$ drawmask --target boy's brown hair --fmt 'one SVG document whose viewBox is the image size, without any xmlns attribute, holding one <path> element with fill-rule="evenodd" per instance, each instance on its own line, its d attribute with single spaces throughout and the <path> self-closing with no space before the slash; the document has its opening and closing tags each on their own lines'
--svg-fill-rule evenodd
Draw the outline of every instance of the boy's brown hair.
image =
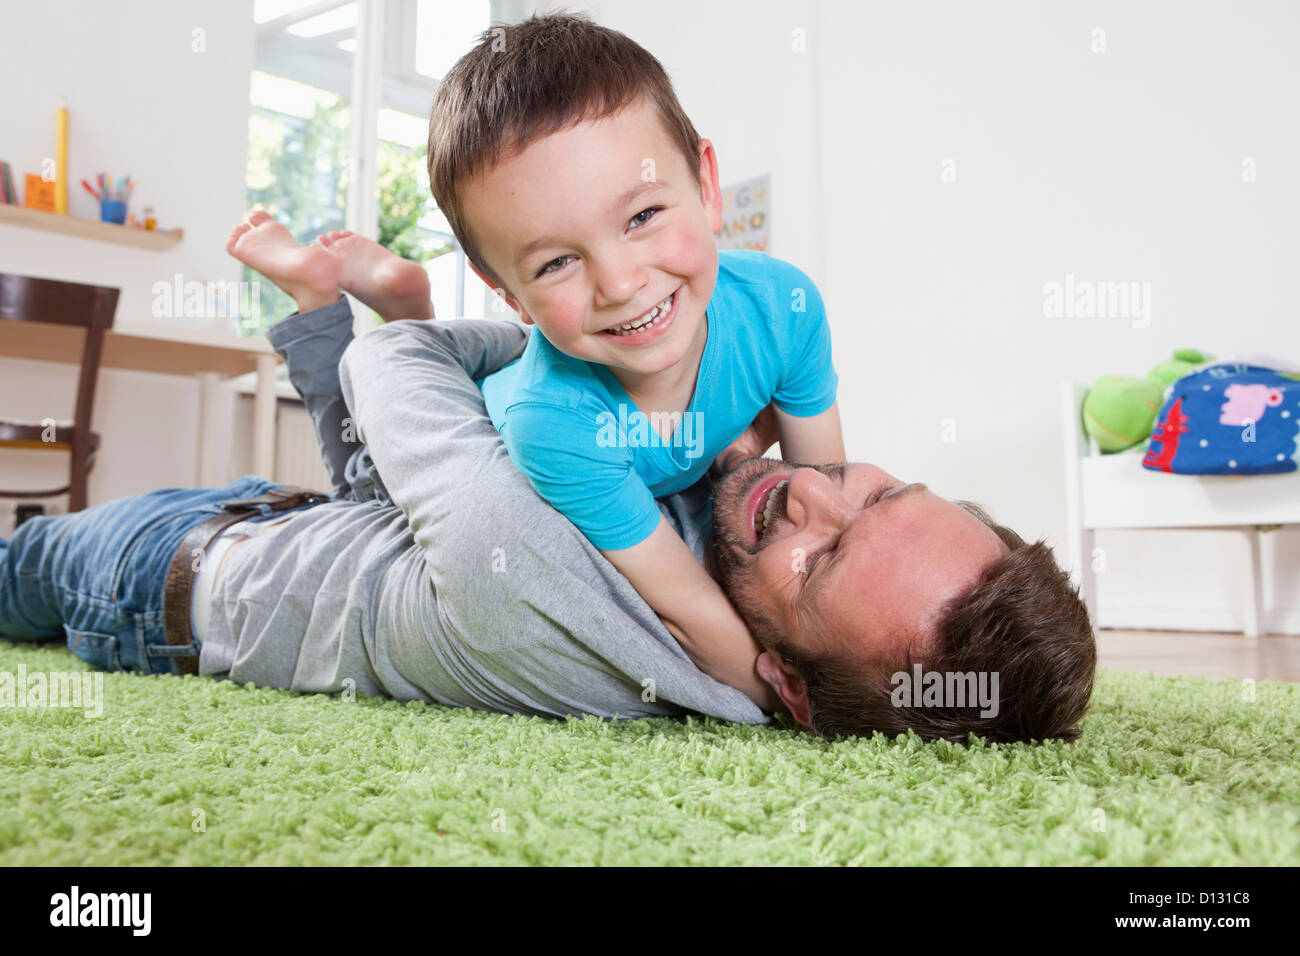
<svg viewBox="0 0 1300 956">
<path fill-rule="evenodd" d="M 646 98 L 655 105 L 666 133 L 694 173 L 698 170 L 700 137 L 678 100 L 666 71 L 654 56 L 622 33 L 595 24 L 587 15 L 558 12 L 535 16 L 513 25 L 491 27 L 480 35 L 478 44 L 453 65 L 437 86 L 431 113 L 427 158 L 432 195 L 469 260 L 499 287 L 506 287 L 487 264 L 472 235 L 457 190 L 466 181 L 504 157 L 544 137 L 587 120 L 600 120 Z"/>
</svg>

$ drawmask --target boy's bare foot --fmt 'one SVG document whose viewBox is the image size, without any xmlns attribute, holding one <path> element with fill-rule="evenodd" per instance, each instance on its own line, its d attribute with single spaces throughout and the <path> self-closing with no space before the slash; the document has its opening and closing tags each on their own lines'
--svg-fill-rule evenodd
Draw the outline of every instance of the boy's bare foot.
<svg viewBox="0 0 1300 956">
<path fill-rule="evenodd" d="M 293 298 L 302 313 L 333 304 L 340 298 L 339 283 L 340 264 L 337 257 L 319 246 L 299 244 L 287 229 L 262 210 L 251 213 L 248 222 L 234 228 L 227 239 L 226 249 L 229 254 L 257 271 Z"/>
<path fill-rule="evenodd" d="M 428 275 L 420 265 L 396 255 L 372 240 L 345 230 L 337 230 L 318 236 L 317 240 L 329 253 L 337 257 L 341 267 L 338 280 L 339 286 L 372 309 L 386 322 L 407 319 L 434 319 Z"/>
</svg>

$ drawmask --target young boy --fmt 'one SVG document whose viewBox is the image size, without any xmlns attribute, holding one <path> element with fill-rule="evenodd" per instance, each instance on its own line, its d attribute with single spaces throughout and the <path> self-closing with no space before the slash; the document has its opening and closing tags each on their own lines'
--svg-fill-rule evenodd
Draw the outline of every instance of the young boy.
<svg viewBox="0 0 1300 956">
<path fill-rule="evenodd" d="M 811 465 L 844 460 L 827 323 L 820 294 L 802 270 L 758 251 L 717 251 L 714 233 L 721 227 L 721 196 L 713 144 L 694 133 L 658 61 L 628 38 L 575 15 L 538 16 L 506 29 L 503 55 L 486 39 L 453 67 L 435 94 L 428 161 L 433 193 L 475 270 L 528 323 L 538 327 L 520 359 L 479 381 L 487 408 L 511 456 L 538 493 L 569 519 L 633 585 L 702 670 L 772 710 L 779 704 L 754 668 L 760 648 L 725 595 L 657 508 L 655 499 L 690 488 L 713 464 L 732 465 L 749 425 L 774 420 L 784 459 Z M 342 269 L 320 285 L 336 298 L 341 286 L 386 318 L 429 318 L 426 288 L 408 264 L 364 238 L 336 231 L 318 240 L 335 255 L 321 259 L 321 269 Z M 303 255 L 261 215 L 232 235 L 231 253 L 244 259 L 256 242 L 265 275 L 275 255 Z M 761 482 L 749 506 L 755 546 L 784 490 L 781 482 Z"/>
<path fill-rule="evenodd" d="M 637 589 L 702 670 L 732 686 L 765 690 L 753 667 L 760 649 L 727 598 L 662 516 L 654 499 L 689 488 L 770 403 L 774 408 L 783 459 L 814 465 L 844 460 L 827 323 L 819 292 L 803 271 L 761 252 L 718 252 L 714 236 L 722 224 L 717 160 L 712 144 L 696 134 L 659 62 L 633 40 L 580 16 L 558 14 L 533 18 L 485 37 L 447 73 L 434 96 L 428 158 L 432 192 L 477 273 L 528 323 L 538 326 L 519 360 L 480 382 L 486 405 L 514 461 L 543 497 L 573 522 Z M 781 488 L 761 486 L 750 506 L 756 541 L 766 529 L 763 516 Z"/>
</svg>

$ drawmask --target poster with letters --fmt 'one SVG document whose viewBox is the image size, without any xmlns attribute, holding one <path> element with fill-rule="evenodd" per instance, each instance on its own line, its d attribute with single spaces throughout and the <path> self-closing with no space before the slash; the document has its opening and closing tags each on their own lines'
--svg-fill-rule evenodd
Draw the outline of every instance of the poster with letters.
<svg viewBox="0 0 1300 956">
<path fill-rule="evenodd" d="M 722 225 L 716 236 L 718 249 L 754 249 L 770 253 L 769 246 L 770 222 L 770 174 L 765 174 L 722 189 Z"/>
</svg>

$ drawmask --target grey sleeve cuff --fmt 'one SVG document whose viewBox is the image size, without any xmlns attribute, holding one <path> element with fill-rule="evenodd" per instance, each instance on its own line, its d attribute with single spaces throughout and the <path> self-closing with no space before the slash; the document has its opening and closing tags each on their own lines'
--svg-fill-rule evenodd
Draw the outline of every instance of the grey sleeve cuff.
<svg viewBox="0 0 1300 956">
<path fill-rule="evenodd" d="M 349 497 L 350 486 L 346 475 L 348 461 L 361 446 L 359 441 L 344 441 L 345 434 L 355 434 L 355 429 L 348 429 L 348 410 L 343 398 L 338 368 L 340 358 L 353 339 L 353 317 L 347 297 L 341 296 L 335 304 L 306 313 L 294 313 L 267 329 L 267 339 L 286 364 L 291 382 L 302 399 L 313 421 L 324 464 L 330 477 L 335 497 Z"/>
<path fill-rule="evenodd" d="M 311 349 L 319 349 L 325 342 L 344 342 L 343 348 L 351 341 L 353 316 L 346 296 L 342 296 L 332 305 L 305 313 L 294 313 L 277 322 L 266 330 L 265 335 L 275 351 L 288 361 L 287 351 L 292 350 L 295 358 L 299 358 L 303 369 L 311 367 Z M 337 379 L 337 362 L 333 375 Z M 306 351 L 304 355 L 297 354 Z"/>
</svg>

